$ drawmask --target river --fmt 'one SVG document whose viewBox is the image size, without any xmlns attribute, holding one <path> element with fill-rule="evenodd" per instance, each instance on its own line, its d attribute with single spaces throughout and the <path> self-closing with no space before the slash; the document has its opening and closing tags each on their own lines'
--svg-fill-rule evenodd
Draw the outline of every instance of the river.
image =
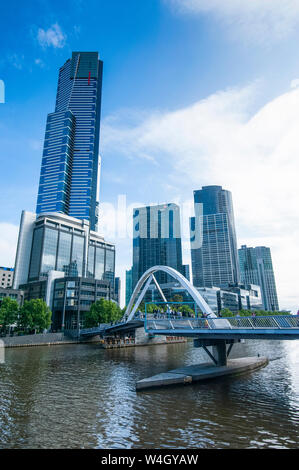
<svg viewBox="0 0 299 470">
<path fill-rule="evenodd" d="M 105 351 L 94 344 L 6 349 L 6 364 L 0 364 L 0 448 L 202 448 L 295 448 L 299 446 L 299 341 L 251 341 L 233 346 L 231 357 L 239 357 L 249 355 L 267 355 L 270 359 L 269 365 L 261 370 L 237 377 L 213 380 L 208 382 L 135 393 L 135 382 L 142 378 L 185 365 L 208 361 L 203 350 L 193 348 L 192 343 L 139 347 Z"/>
</svg>

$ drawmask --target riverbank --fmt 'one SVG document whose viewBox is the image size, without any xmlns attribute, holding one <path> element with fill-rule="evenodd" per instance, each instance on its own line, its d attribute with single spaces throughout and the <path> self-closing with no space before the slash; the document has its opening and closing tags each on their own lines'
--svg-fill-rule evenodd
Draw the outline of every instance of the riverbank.
<svg viewBox="0 0 299 470">
<path fill-rule="evenodd" d="M 0 338 L 3 342 L 6 348 L 24 347 L 37 346 L 53 345 L 68 344 L 75 344 L 81 342 L 75 339 L 68 338 L 62 333 L 45 333 L 43 334 L 38 334 L 18 336 L 8 337 L 10 336 Z"/>
<path fill-rule="evenodd" d="M 70 338 L 64 335 L 62 332 L 58 333 L 48 333 L 17 336 L 9 336 L 0 338 L 3 341 L 5 348 L 32 347 L 35 346 L 49 346 L 73 344 L 77 344 L 98 343 L 102 348 L 106 349 L 143 346 L 164 344 L 185 342 L 187 338 L 173 337 L 168 337 L 162 336 L 152 337 L 145 333 L 144 328 L 138 328 L 135 333 L 135 338 L 126 338 L 108 337 L 104 339 L 99 336 L 95 336 L 86 340 L 79 340 L 75 338 Z"/>
</svg>

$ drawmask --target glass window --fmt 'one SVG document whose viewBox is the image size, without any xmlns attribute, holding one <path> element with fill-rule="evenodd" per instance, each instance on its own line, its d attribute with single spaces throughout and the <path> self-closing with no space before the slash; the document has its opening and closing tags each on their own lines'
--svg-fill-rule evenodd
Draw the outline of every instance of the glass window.
<svg viewBox="0 0 299 470">
<path fill-rule="evenodd" d="M 69 272 L 70 259 L 71 249 L 71 237 L 72 237 L 70 233 L 60 232 L 59 245 L 58 249 L 57 270 L 62 271 L 64 271 L 67 275 Z"/>
<path fill-rule="evenodd" d="M 42 260 L 41 275 L 47 274 L 51 270 L 55 269 L 57 248 L 58 232 L 57 230 L 53 230 L 47 227 L 45 229 L 44 242 Z"/>
<path fill-rule="evenodd" d="M 115 252 L 110 250 L 106 250 L 106 259 L 105 270 L 105 274 L 104 278 L 114 283 L 114 262 Z"/>
<path fill-rule="evenodd" d="M 72 258 L 69 275 L 72 276 L 82 276 L 83 265 L 84 249 L 84 238 L 76 235 L 75 236 L 74 234 L 73 239 Z"/>
<path fill-rule="evenodd" d="M 96 250 L 96 255 L 95 274 L 95 278 L 100 280 L 103 279 L 104 273 L 104 266 L 105 252 L 103 248 L 97 247 Z"/>
<path fill-rule="evenodd" d="M 29 274 L 29 279 L 33 279 L 38 277 L 39 275 L 39 271 L 41 252 L 42 242 L 43 228 L 41 227 L 42 228 L 35 229 L 33 237 L 32 253 L 31 258 Z"/>
<path fill-rule="evenodd" d="M 94 264 L 95 250 L 95 246 L 90 246 L 89 244 L 88 255 L 88 259 L 87 276 L 90 277 L 94 277 Z"/>
</svg>

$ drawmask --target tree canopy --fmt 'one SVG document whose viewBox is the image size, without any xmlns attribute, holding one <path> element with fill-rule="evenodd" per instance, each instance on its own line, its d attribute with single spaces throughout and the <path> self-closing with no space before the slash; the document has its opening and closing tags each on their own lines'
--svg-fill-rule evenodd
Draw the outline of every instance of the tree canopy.
<svg viewBox="0 0 299 470">
<path fill-rule="evenodd" d="M 97 324 L 114 322 L 121 319 L 123 315 L 122 311 L 118 305 L 115 302 L 101 298 L 101 299 L 92 304 L 90 309 L 85 315 L 85 328 L 91 328 L 99 325 Z"/>
<path fill-rule="evenodd" d="M 9 297 L 5 297 L 2 301 L 0 309 L 0 327 L 3 332 L 7 332 L 10 328 L 13 325 L 17 322 L 18 318 L 19 306 L 16 300 L 14 300 Z"/>
<path fill-rule="evenodd" d="M 47 305 L 46 302 L 41 299 L 32 299 L 29 301 L 25 301 L 23 305 L 20 310 L 18 322 L 20 328 L 27 330 L 33 330 L 36 332 L 41 332 L 44 330 L 49 328 L 51 324 L 51 318 L 52 314 L 50 309 Z"/>
</svg>

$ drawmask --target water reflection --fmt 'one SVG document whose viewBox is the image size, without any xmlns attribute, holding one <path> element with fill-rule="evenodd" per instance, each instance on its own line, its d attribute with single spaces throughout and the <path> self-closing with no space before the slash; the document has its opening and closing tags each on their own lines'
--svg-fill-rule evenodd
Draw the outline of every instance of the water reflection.
<svg viewBox="0 0 299 470">
<path fill-rule="evenodd" d="M 136 447 L 199 448 L 298 447 L 299 441 L 298 425 L 299 411 L 299 342 L 249 341 L 233 348 L 232 357 L 261 354 L 270 357 L 270 364 L 260 371 L 238 377 L 222 379 L 183 387 L 175 387 L 136 393 L 134 384 L 138 379 L 180 366 L 208 360 L 203 351 L 193 348 L 192 343 L 133 348 L 118 350 L 102 350 L 96 345 L 81 345 L 11 349 L 6 351 L 6 363 L 0 366 L 0 438 L 1 448 L 132 448 Z"/>
</svg>

